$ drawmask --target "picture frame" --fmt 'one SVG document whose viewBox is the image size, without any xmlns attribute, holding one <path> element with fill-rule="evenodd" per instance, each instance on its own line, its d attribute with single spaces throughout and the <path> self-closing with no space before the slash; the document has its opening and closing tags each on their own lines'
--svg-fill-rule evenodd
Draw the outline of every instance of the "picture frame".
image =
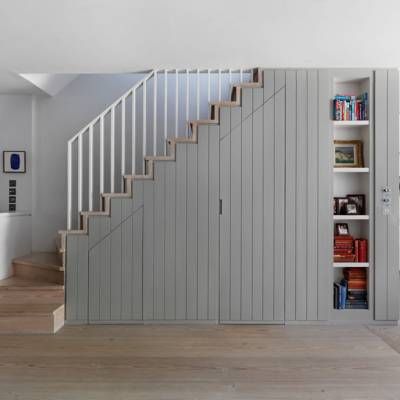
<svg viewBox="0 0 400 400">
<path fill-rule="evenodd" d="M 334 168 L 362 168 L 364 164 L 363 163 L 363 159 L 362 140 L 334 140 Z"/>
<path fill-rule="evenodd" d="M 346 197 L 335 197 L 336 207 L 335 206 L 336 212 L 335 216 L 336 215 L 346 215 L 347 213 L 347 208 L 348 198 Z"/>
<path fill-rule="evenodd" d="M 3 173 L 26 173 L 26 151 L 13 151 L 7 150 L 3 152 Z"/>
<path fill-rule="evenodd" d="M 363 194 L 347 194 L 348 202 L 355 205 L 357 210 L 357 215 L 365 215 L 366 213 L 366 196 Z"/>
<path fill-rule="evenodd" d="M 340 236 L 344 236 L 349 235 L 349 228 L 347 223 L 339 223 L 335 224 L 335 235 Z"/>
<path fill-rule="evenodd" d="M 357 207 L 356 204 L 349 202 L 348 202 L 346 206 L 346 215 L 358 215 L 357 211 Z"/>
</svg>

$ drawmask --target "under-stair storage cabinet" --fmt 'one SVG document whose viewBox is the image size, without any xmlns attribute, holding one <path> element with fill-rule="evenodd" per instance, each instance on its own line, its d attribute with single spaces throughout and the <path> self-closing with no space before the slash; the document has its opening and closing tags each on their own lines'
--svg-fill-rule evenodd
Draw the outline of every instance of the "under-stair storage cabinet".
<svg viewBox="0 0 400 400">
<path fill-rule="evenodd" d="M 68 235 L 66 258 L 66 318 L 69 323 L 139 323 L 147 321 L 200 321 L 226 323 L 266 323 L 277 324 L 319 321 L 397 321 L 399 317 L 398 141 L 399 129 L 398 70 L 324 69 L 264 69 L 262 84 L 244 85 L 240 91 L 240 101 L 225 101 L 218 107 L 219 119 L 199 122 L 196 141 L 177 143 L 174 157 L 154 161 L 154 179 L 133 181 L 132 198 L 112 198 L 111 215 L 94 217 L 89 220 L 88 235 Z"/>
</svg>

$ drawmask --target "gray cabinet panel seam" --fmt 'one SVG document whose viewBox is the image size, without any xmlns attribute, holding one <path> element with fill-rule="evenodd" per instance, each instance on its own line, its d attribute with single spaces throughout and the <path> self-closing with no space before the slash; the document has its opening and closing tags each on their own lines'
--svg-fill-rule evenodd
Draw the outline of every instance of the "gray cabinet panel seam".
<svg viewBox="0 0 400 400">
<path fill-rule="evenodd" d="M 101 242 L 107 238 L 119 227 L 131 217 L 134 215 L 144 207 L 144 205 L 143 205 L 138 208 L 131 214 L 126 217 L 125 219 L 121 220 L 121 222 L 112 229 L 102 238 L 91 246 L 90 245 L 89 250 L 90 250 L 101 244 Z M 107 217 L 105 218 L 109 218 L 111 217 Z"/>
</svg>

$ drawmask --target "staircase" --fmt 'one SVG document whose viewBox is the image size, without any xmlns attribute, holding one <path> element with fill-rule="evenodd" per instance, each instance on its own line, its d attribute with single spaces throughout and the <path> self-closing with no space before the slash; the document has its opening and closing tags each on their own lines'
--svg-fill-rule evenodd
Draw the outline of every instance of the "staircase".
<svg viewBox="0 0 400 400">
<path fill-rule="evenodd" d="M 239 81 L 231 85 L 228 100 L 222 100 L 221 79 L 221 70 L 217 74 L 217 100 L 211 100 L 210 71 L 207 72 L 209 109 L 207 118 L 201 119 L 200 90 L 200 77 L 199 70 L 195 71 L 197 89 L 194 94 L 190 95 L 189 73 L 186 69 L 186 120 L 184 126 L 180 124 L 178 104 L 179 89 L 178 72 L 175 73 L 175 108 L 168 97 L 170 76 L 168 71 L 152 71 L 138 84 L 110 106 L 69 141 L 68 148 L 68 230 L 61 231 L 58 246 L 58 254 L 41 253 L 15 259 L 13 263 L 15 276 L 0 282 L 0 333 L 54 333 L 64 324 L 64 268 L 66 264 L 67 236 L 88 236 L 90 218 L 109 218 L 111 214 L 111 203 L 113 199 L 132 198 L 134 182 L 155 180 L 156 162 L 170 162 L 176 160 L 177 146 L 187 144 L 198 144 L 199 127 L 219 125 L 221 108 L 240 107 L 243 88 L 262 88 L 262 70 L 253 68 L 248 82 L 244 82 L 242 70 L 238 75 Z M 132 122 L 128 147 L 126 118 L 128 107 L 131 111 L 130 116 Z M 164 102 L 157 101 L 160 88 L 160 77 L 165 77 L 162 83 Z M 160 133 L 160 126 L 158 113 L 162 107 L 164 123 Z M 175 132 L 172 136 L 167 135 L 171 119 Z M 191 118 L 190 103 L 195 104 L 194 110 L 195 118 Z M 109 139 L 106 140 L 106 126 L 109 122 L 110 126 Z M 106 141 L 109 145 L 109 156 L 105 157 Z M 117 130 L 121 132 L 119 142 L 115 141 Z M 121 117 L 119 127 L 116 123 L 117 114 Z M 98 150 L 94 147 L 98 135 Z M 99 170 L 96 177 L 95 160 Z M 233 78 L 229 70 L 229 84 Z M 160 135 L 165 144 L 160 146 Z M 152 95 L 149 107 L 149 91 Z M 137 131 L 141 131 L 142 135 L 138 136 Z M 139 153 L 143 161 L 138 160 Z"/>
<path fill-rule="evenodd" d="M 57 253 L 34 253 L 28 256 L 20 257 L 13 260 L 13 266 L 14 276 L 0 281 L 0 333 L 14 334 L 19 333 L 55 333 L 64 325 L 64 268 Z"/>
</svg>

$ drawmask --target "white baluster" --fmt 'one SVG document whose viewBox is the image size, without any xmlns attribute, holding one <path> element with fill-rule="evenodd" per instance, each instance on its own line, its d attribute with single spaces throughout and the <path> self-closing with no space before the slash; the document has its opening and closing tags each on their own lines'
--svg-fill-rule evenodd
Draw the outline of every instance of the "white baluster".
<svg viewBox="0 0 400 400">
<path fill-rule="evenodd" d="M 136 171 L 136 90 L 133 90 L 132 93 L 132 162 L 131 169 L 132 175 L 135 175 Z"/>
<path fill-rule="evenodd" d="M 228 74 L 229 72 L 229 83 L 231 86 L 232 82 L 232 71 L 230 68 Z"/>
<path fill-rule="evenodd" d="M 145 162 L 144 158 L 147 154 L 147 148 L 146 150 L 147 144 L 147 80 L 145 80 L 143 84 L 143 174 L 145 174 L 146 173 L 145 168 Z"/>
<path fill-rule="evenodd" d="M 83 205 L 83 147 L 82 132 L 78 137 L 78 227 L 80 227 L 80 212 L 82 211 Z"/>
<path fill-rule="evenodd" d="M 221 71 L 222 70 L 218 69 L 218 100 L 220 103 L 221 99 Z"/>
<path fill-rule="evenodd" d="M 210 71 L 208 68 L 207 73 L 207 100 L 209 104 L 211 100 L 211 86 L 210 75 Z"/>
<path fill-rule="evenodd" d="M 167 116 L 168 110 L 168 70 L 165 70 L 164 73 L 164 137 L 165 155 L 167 155 L 167 139 L 168 135 L 167 128 L 168 120 Z"/>
<path fill-rule="evenodd" d="M 189 112 L 189 106 L 190 88 L 190 78 L 189 71 L 190 70 L 186 69 L 186 136 L 190 135 L 189 134 L 189 125 L 188 123 L 190 119 Z"/>
<path fill-rule="evenodd" d="M 175 117 L 175 136 L 177 137 L 179 136 L 178 127 L 178 115 L 179 109 L 178 111 L 179 103 L 179 80 L 178 71 L 176 68 L 175 73 Z"/>
<path fill-rule="evenodd" d="M 197 69 L 196 74 L 197 75 L 196 90 L 197 95 L 196 96 L 196 119 L 200 119 L 200 73 L 199 69 Z"/>
<path fill-rule="evenodd" d="M 156 156 L 157 154 L 157 91 L 158 87 L 157 71 L 154 72 L 153 89 L 153 98 L 154 96 L 153 103 L 153 155 Z"/>
<path fill-rule="evenodd" d="M 104 193 L 104 115 L 101 115 L 100 120 L 100 144 L 99 142 L 100 147 L 99 166 L 99 180 L 100 178 L 99 186 L 100 194 Z"/>
<path fill-rule="evenodd" d="M 88 148 L 89 154 L 88 161 L 89 163 L 88 168 L 89 166 L 88 175 L 88 195 L 89 211 L 93 211 L 93 125 L 90 125 L 89 130 L 89 144 Z"/>
<path fill-rule="evenodd" d="M 67 165 L 68 173 L 68 190 L 67 209 L 67 229 L 70 230 L 72 229 L 72 141 L 68 141 Z"/>
<path fill-rule="evenodd" d="M 110 192 L 114 194 L 115 186 L 115 133 L 115 107 L 114 105 L 111 109 L 111 113 L 110 146 Z"/>
<path fill-rule="evenodd" d="M 123 176 L 125 175 L 126 153 L 126 148 L 125 150 L 126 144 L 126 99 L 125 96 L 122 100 L 121 105 L 121 178 L 123 183 Z"/>
<path fill-rule="evenodd" d="M 240 69 L 240 83 L 243 83 L 243 69 Z"/>
</svg>

